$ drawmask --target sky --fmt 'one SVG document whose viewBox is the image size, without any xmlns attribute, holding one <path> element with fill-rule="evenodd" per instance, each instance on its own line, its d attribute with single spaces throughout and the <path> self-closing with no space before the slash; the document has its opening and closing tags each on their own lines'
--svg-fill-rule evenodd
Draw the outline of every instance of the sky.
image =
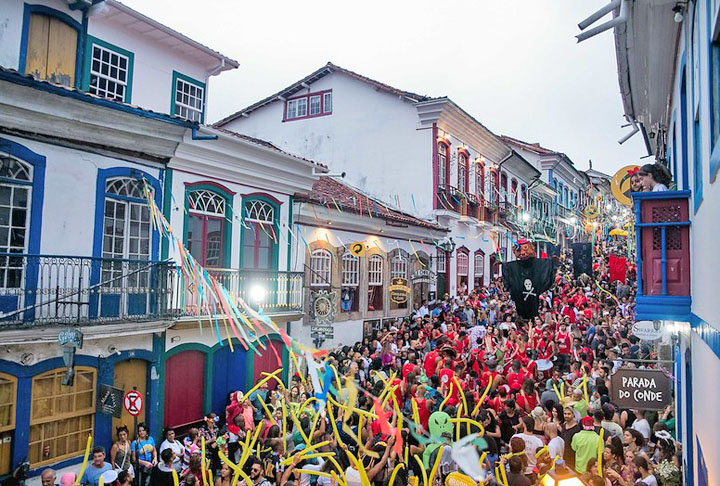
<svg viewBox="0 0 720 486">
<path fill-rule="evenodd" d="M 127 5 L 238 61 L 241 67 L 210 79 L 207 120 L 214 122 L 297 81 L 329 61 L 394 87 L 431 96 L 448 96 L 496 134 L 508 135 L 566 153 L 580 170 L 586 170 L 591 159 L 594 168 L 611 175 L 626 164 L 639 162 L 646 153 L 640 133 L 621 146 L 616 142 L 631 130 L 620 126 L 625 123 L 618 84 L 613 35 L 611 30 L 577 45 L 578 23 L 605 4 L 608 0 L 381 0 L 309 0 L 302 2 L 283 0 L 248 1 L 244 0 L 123 0 Z"/>
</svg>

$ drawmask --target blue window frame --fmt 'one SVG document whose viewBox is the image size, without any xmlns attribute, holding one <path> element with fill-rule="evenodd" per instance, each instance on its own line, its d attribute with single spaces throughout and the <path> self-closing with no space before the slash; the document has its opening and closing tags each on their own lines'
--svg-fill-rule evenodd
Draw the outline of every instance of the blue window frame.
<svg viewBox="0 0 720 486">
<path fill-rule="evenodd" d="M 715 13 L 712 8 L 713 1 L 706 0 L 707 10 L 708 46 L 709 102 L 709 120 L 710 146 L 709 179 L 711 183 L 715 181 L 720 163 L 720 125 L 720 40 L 714 36 L 714 24 Z"/>
<path fill-rule="evenodd" d="M 25 3 L 24 7 L 23 20 L 19 58 L 18 71 L 22 73 L 26 73 L 28 49 L 31 19 L 35 15 L 40 15 L 55 19 L 69 26 L 77 32 L 77 43 L 75 49 L 75 70 L 74 70 L 72 86 L 80 89 L 82 85 L 82 76 L 83 42 L 84 30 L 82 24 L 67 14 L 43 5 L 33 5 Z M 61 79 L 49 79 L 52 81 L 64 84 Z"/>
<path fill-rule="evenodd" d="M 702 157 L 701 134 L 699 110 L 694 119 L 693 128 L 693 193 L 694 209 L 696 213 L 702 203 L 703 195 L 703 170 Z"/>
<path fill-rule="evenodd" d="M 88 35 L 87 40 L 87 56 L 85 56 L 83 83 L 82 89 L 101 97 L 129 103 L 131 102 L 131 98 L 134 61 L 134 53 Z"/>
<path fill-rule="evenodd" d="M 682 190 L 689 190 L 689 172 L 688 168 L 689 162 L 688 149 L 689 151 L 688 127 L 687 78 L 687 68 L 683 65 L 683 70 L 680 93 L 680 108 L 681 114 L 680 118 L 681 128 L 681 155 L 682 177 Z"/>
<path fill-rule="evenodd" d="M 171 100 L 171 114 L 189 120 L 201 123 L 204 123 L 204 115 L 206 91 L 206 84 L 176 71 L 173 70 Z"/>
</svg>

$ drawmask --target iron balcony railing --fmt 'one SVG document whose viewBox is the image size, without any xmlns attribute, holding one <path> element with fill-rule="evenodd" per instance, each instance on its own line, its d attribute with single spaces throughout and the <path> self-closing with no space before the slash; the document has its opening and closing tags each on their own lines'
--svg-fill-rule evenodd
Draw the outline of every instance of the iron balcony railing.
<svg viewBox="0 0 720 486">
<path fill-rule="evenodd" d="M 96 258 L 92 257 L 0 253 L 0 324 L 77 324 L 97 322 L 117 322 L 131 320 L 135 321 L 172 318 L 177 314 L 172 303 L 172 291 L 176 274 L 174 263 L 142 260 Z"/>
<path fill-rule="evenodd" d="M 224 286 L 231 298 L 239 297 L 255 310 L 263 314 L 298 313 L 303 311 L 303 294 L 304 272 L 267 271 L 246 269 L 207 269 L 208 273 Z M 201 302 L 197 293 L 193 289 L 179 288 L 179 304 L 183 315 L 196 317 L 206 316 L 221 313 L 223 309 L 215 309 Z"/>
</svg>

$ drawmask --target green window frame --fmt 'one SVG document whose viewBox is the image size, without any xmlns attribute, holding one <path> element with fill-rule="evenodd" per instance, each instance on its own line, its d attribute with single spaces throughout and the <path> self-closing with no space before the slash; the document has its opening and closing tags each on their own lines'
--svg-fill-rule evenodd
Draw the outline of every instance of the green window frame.
<svg viewBox="0 0 720 486">
<path fill-rule="evenodd" d="M 258 195 L 243 197 L 241 217 L 243 222 L 243 227 L 241 232 L 240 247 L 240 260 L 239 264 L 241 269 L 255 269 L 256 256 L 251 264 L 245 260 L 245 243 L 251 238 L 254 240 L 265 235 L 263 230 L 268 231 L 268 224 L 265 222 L 261 228 L 259 223 L 249 219 L 249 207 L 255 202 L 261 202 L 265 203 L 273 209 L 272 230 L 269 235 L 275 234 L 274 242 L 272 238 L 272 250 L 271 263 L 270 268 L 266 271 L 277 271 L 279 258 L 280 212 L 280 204 L 269 197 Z"/>
<path fill-rule="evenodd" d="M 134 63 L 134 53 L 95 37 L 87 35 L 87 54 L 85 58 L 82 90 L 93 93 L 92 89 L 96 90 L 98 95 L 104 98 L 109 98 L 131 104 Z M 106 95 L 110 93 L 117 93 L 121 84 L 123 88 L 122 99 Z M 93 85 L 93 76 L 97 81 Z M 124 73 L 125 80 L 122 79 Z M 95 56 L 99 53 L 100 57 Z M 122 66 L 124 61 L 126 65 Z"/>
<path fill-rule="evenodd" d="M 204 121 L 207 93 L 206 84 L 189 76 L 188 76 L 173 70 L 171 93 L 170 115 L 177 116 L 193 121 L 198 121 L 201 125 Z M 198 114 L 197 118 L 194 114 Z"/>
<path fill-rule="evenodd" d="M 204 183 L 201 182 L 186 186 L 184 201 L 184 214 L 183 237 L 184 244 L 189 248 L 188 243 L 190 216 L 195 210 L 190 203 L 190 195 L 195 192 L 201 191 L 205 191 L 213 193 L 224 199 L 225 203 L 224 217 L 222 223 L 222 247 L 221 268 L 229 268 L 231 263 L 232 245 L 232 228 L 233 200 L 234 194 L 223 189 L 218 184 Z"/>
</svg>

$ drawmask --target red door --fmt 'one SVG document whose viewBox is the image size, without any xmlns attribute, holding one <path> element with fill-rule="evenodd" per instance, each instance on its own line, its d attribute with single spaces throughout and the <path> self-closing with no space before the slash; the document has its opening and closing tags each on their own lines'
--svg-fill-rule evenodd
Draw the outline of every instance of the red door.
<svg viewBox="0 0 720 486">
<path fill-rule="evenodd" d="M 166 361 L 165 378 L 164 426 L 170 426 L 177 427 L 201 420 L 203 416 L 204 377 L 205 369 L 205 354 L 199 351 L 183 351 L 173 356 Z"/>
<path fill-rule="evenodd" d="M 252 388 L 259 380 L 263 378 L 262 372 L 272 373 L 283 366 L 282 361 L 283 343 L 280 341 L 273 340 L 271 341 L 266 341 L 267 350 L 258 349 L 263 354 L 260 356 L 255 355 L 254 360 L 253 381 L 250 385 Z M 273 379 L 268 382 L 268 387 L 271 389 L 275 389 L 276 383 Z M 278 363 L 278 358 L 280 359 Z"/>
</svg>

